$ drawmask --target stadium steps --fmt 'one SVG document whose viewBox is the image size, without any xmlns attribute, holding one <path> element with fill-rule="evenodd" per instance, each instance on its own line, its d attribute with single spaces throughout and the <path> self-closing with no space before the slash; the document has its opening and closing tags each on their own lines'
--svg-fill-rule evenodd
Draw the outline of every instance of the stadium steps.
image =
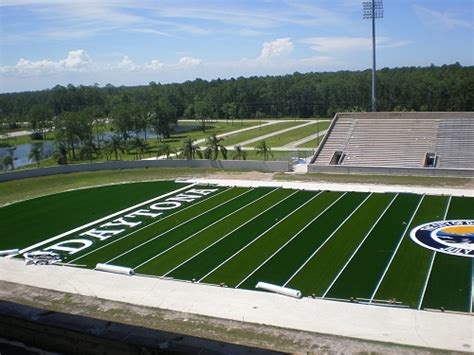
<svg viewBox="0 0 474 355">
<path fill-rule="evenodd" d="M 474 119 L 470 118 L 447 118 L 441 120 L 440 126 L 437 138 L 436 152 L 438 156 L 438 167 L 443 168 L 465 168 L 474 169 Z"/>
</svg>

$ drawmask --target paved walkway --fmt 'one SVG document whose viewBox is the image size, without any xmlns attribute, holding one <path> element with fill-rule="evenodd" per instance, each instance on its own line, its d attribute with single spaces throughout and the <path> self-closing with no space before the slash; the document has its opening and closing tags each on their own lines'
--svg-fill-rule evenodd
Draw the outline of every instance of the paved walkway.
<svg viewBox="0 0 474 355">
<path fill-rule="evenodd" d="M 341 336 L 455 351 L 472 351 L 474 347 L 473 335 L 474 317 L 467 315 L 422 311 L 356 304 L 307 298 L 296 299 L 274 294 L 154 278 L 134 276 L 126 276 L 64 266 L 28 266 L 19 260 L 0 258 L 0 280 L 42 288 L 139 305 L 233 320 L 255 323 Z"/>
<path fill-rule="evenodd" d="M 281 147 L 282 148 L 286 150 L 289 150 L 298 149 L 298 146 L 317 138 L 325 135 L 327 131 L 328 130 L 325 130 L 303 138 L 299 140 L 292 142 L 289 143 Z M 312 148 L 313 149 L 317 147 Z"/>
</svg>

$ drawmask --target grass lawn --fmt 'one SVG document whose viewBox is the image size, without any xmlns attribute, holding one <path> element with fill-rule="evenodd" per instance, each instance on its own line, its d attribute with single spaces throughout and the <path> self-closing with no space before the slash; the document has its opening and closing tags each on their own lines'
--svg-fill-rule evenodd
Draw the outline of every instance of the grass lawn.
<svg viewBox="0 0 474 355">
<path fill-rule="evenodd" d="M 245 141 L 256 138 L 263 135 L 279 131 L 288 128 L 297 126 L 302 124 L 305 122 L 297 122 L 293 121 L 291 122 L 285 122 L 277 123 L 265 126 L 259 127 L 253 130 L 247 131 L 237 135 L 233 135 L 226 138 L 223 142 L 224 145 L 229 146 L 233 146 Z M 253 145 L 257 145 L 256 143 Z"/>
<path fill-rule="evenodd" d="M 319 131 L 317 130 L 318 126 L 320 131 L 325 130 L 329 126 L 330 122 L 322 122 L 318 124 L 314 124 L 292 130 L 269 138 L 264 141 L 271 147 L 280 147 L 295 141 L 297 141 L 311 135 L 315 134 Z M 310 148 L 315 147 L 313 144 Z M 258 143 L 253 144 L 257 145 Z"/>
</svg>

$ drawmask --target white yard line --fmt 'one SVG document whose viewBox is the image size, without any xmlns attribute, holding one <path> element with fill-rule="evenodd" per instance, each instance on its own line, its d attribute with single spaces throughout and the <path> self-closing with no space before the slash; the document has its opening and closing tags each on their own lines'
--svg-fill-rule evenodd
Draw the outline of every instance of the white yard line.
<svg viewBox="0 0 474 355">
<path fill-rule="evenodd" d="M 255 269 L 236 285 L 235 288 L 237 288 L 242 284 L 257 271 L 262 267 L 277 254 L 299 235 L 309 226 L 322 215 L 327 211 L 334 205 L 342 198 L 348 193 L 346 192 L 345 192 L 334 201 L 315 217 L 310 221 L 291 238 L 286 242 L 271 255 L 264 261 Z"/>
<path fill-rule="evenodd" d="M 228 200 L 224 201 L 216 206 L 197 215 L 159 234 L 146 241 L 141 243 L 126 251 L 120 254 L 105 262 L 105 265 L 123 256 L 128 254 L 133 251 L 147 244 L 176 229 L 200 217 L 205 214 L 210 212 L 248 193 L 254 189 L 250 189 Z"/>
<path fill-rule="evenodd" d="M 29 247 L 23 249 L 19 251 L 19 254 L 22 254 L 36 248 L 62 238 L 65 236 L 72 234 L 86 228 L 120 215 L 137 208 L 151 203 L 155 201 L 172 195 L 182 191 L 190 188 L 196 185 L 196 183 L 192 183 L 194 184 L 189 185 L 146 201 L 127 208 L 96 220 L 66 232 L 42 241 Z"/>
<path fill-rule="evenodd" d="M 352 212 L 348 215 L 326 239 L 306 260 L 293 274 L 284 284 L 283 286 L 286 287 L 287 285 L 306 265 L 319 251 L 337 232 L 357 211 L 372 195 L 372 193 L 370 193 Z"/>
<path fill-rule="evenodd" d="M 206 201 L 223 193 L 232 189 L 233 188 L 227 188 L 214 195 L 210 195 L 196 203 L 191 204 L 184 208 L 164 217 L 142 227 L 123 236 L 119 238 L 111 240 L 111 241 L 103 245 L 98 248 L 94 249 L 89 252 L 74 259 L 65 264 L 70 264 L 76 261 L 96 252 L 117 242 L 121 241 L 121 240 L 130 236 L 142 230 L 152 226 L 169 218 L 177 214 L 185 211 L 190 208 L 198 205 Z"/>
<path fill-rule="evenodd" d="M 420 299 L 418 304 L 417 309 L 420 310 L 422 305 L 427 288 L 431 274 L 435 259 L 437 253 L 433 251 L 433 252 L 429 268 L 426 277 L 422 292 L 420 296 Z M 443 220 L 445 220 L 449 211 L 450 206 L 452 198 L 451 195 L 448 200 L 447 204 L 443 218 Z"/>
<path fill-rule="evenodd" d="M 161 276 L 166 276 L 196 257 L 230 235 L 241 228 L 254 220 L 271 209 L 277 206 L 289 198 L 297 193 L 299 191 L 296 191 L 291 194 L 283 198 L 273 205 L 267 208 L 236 228 L 226 234 L 217 240 L 184 261 Z M 278 222 L 268 229 L 269 230 L 278 224 Z"/>
<path fill-rule="evenodd" d="M 366 234 L 358 246 L 344 265 L 331 283 L 321 297 L 324 298 L 346 268 L 362 246 L 373 230 L 394 202 L 398 196 L 400 194 L 396 194 L 389 203 L 367 233 Z"/>
<path fill-rule="evenodd" d="M 287 128 L 277 131 L 265 134 L 258 137 L 243 141 L 237 144 L 243 146 L 251 144 L 262 140 L 268 138 L 282 134 L 287 132 L 307 126 L 311 125 L 316 124 L 316 121 L 311 121 L 303 124 Z"/>
<path fill-rule="evenodd" d="M 403 241 L 405 236 L 413 221 L 418 211 L 420 206 L 426 195 L 422 195 L 422 196 L 415 210 L 401 235 L 400 239 L 389 261 L 372 294 L 369 301 L 369 304 L 372 303 L 375 296 L 379 288 L 395 257 L 398 251 L 400 246 Z"/>
<path fill-rule="evenodd" d="M 235 211 L 219 219 L 208 225 L 204 228 L 200 230 L 189 236 L 183 240 L 177 243 L 163 251 L 157 254 L 151 258 L 138 265 L 133 268 L 137 269 L 141 267 L 151 261 L 157 258 L 163 254 L 171 250 L 190 239 L 202 232 L 232 215 L 253 204 L 263 198 L 276 191 L 277 190 L 273 190 L 269 192 L 260 197 L 253 201 L 246 204 Z"/>
<path fill-rule="evenodd" d="M 276 224 L 265 231 L 258 236 L 236 252 L 221 263 L 198 280 L 198 282 L 200 282 L 204 279 L 210 275 L 222 266 L 235 257 L 254 243 L 269 232 L 272 228 L 276 226 L 298 211 L 322 193 L 322 191 L 320 191 L 299 207 L 279 221 Z"/>
</svg>

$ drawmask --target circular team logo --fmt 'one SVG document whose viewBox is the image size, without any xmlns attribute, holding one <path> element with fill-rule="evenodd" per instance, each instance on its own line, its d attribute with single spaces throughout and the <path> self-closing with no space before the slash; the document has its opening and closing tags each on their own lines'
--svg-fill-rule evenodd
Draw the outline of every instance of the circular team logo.
<svg viewBox="0 0 474 355">
<path fill-rule="evenodd" d="M 443 221 L 433 222 L 421 225 L 413 229 L 410 234 L 413 241 L 422 246 L 436 251 L 454 255 L 474 258 L 474 220 L 449 220 Z"/>
</svg>

